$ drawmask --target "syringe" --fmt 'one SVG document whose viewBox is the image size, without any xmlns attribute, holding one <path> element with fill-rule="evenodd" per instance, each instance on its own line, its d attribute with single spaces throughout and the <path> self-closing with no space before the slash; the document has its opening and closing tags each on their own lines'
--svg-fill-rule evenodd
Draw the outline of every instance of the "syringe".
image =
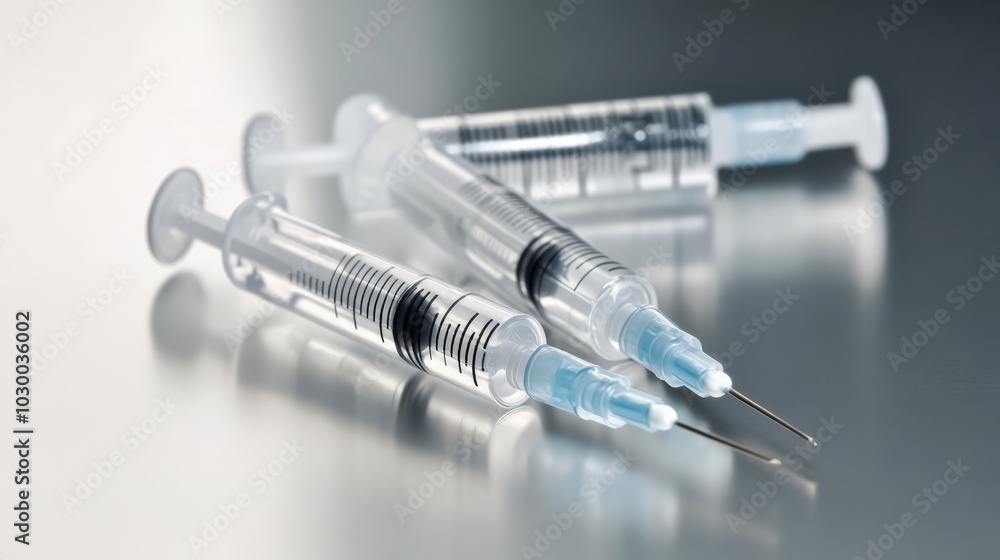
<svg viewBox="0 0 1000 560">
<path fill-rule="evenodd" d="M 482 279 L 502 291 L 512 301 L 534 309 L 543 319 L 608 360 L 631 358 L 674 387 L 685 386 L 700 397 L 720 397 L 727 392 L 808 441 L 813 439 L 732 388 L 732 382 L 721 364 L 703 351 L 699 340 L 679 328 L 658 309 L 655 291 L 648 281 L 596 249 L 517 194 L 465 162 L 447 154 L 422 134 L 412 120 L 391 110 L 388 105 L 367 95 L 347 100 L 337 116 L 337 137 L 349 142 L 355 161 L 345 167 L 345 184 L 356 192 L 380 193 L 395 200 L 435 242 L 455 250 Z"/>
<path fill-rule="evenodd" d="M 374 255 L 331 233 L 287 213 L 283 196 L 265 193 L 252 197 L 240 205 L 229 220 L 204 212 L 201 179 L 192 171 L 183 168 L 170 175 L 161 186 L 153 202 L 148 219 L 148 240 L 152 254 L 164 264 L 179 260 L 195 238 L 221 249 L 225 271 L 234 284 L 297 314 L 373 346 L 391 350 L 410 365 L 505 407 L 520 405 L 529 397 L 582 418 L 617 428 L 627 423 L 652 432 L 667 430 L 676 425 L 721 442 L 764 461 L 775 461 L 740 445 L 677 421 L 676 412 L 657 397 L 632 388 L 628 379 L 545 344 L 544 332 L 536 319 L 437 279 Z"/>
<path fill-rule="evenodd" d="M 547 203 L 609 196 L 672 191 L 682 193 L 703 186 L 712 194 L 718 187 L 718 168 L 737 169 L 796 162 L 811 151 L 852 147 L 859 162 L 868 170 L 881 169 L 887 156 L 888 138 L 885 114 L 878 87 L 872 79 L 863 75 L 852 82 L 849 103 L 825 104 L 827 92 L 813 92 L 807 106 L 792 99 L 714 107 L 708 94 L 675 95 L 419 119 L 415 124 L 447 154 L 462 157 L 528 199 Z M 351 155 L 344 145 L 285 148 L 283 139 L 266 143 L 272 134 L 267 119 L 253 121 L 246 132 L 245 169 L 247 181 L 253 192 L 278 191 L 289 174 L 326 175 L 338 172 Z M 378 210 L 390 202 L 353 191 L 347 199 L 355 209 Z"/>
</svg>

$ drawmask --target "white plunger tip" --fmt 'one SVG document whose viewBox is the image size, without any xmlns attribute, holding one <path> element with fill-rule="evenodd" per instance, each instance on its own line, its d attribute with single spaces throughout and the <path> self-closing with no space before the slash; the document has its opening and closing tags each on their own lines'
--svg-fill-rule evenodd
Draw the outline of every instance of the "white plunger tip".
<svg viewBox="0 0 1000 560">
<path fill-rule="evenodd" d="M 678 418 L 675 410 L 670 406 L 663 404 L 655 404 L 651 406 L 649 417 L 649 423 L 651 428 L 656 431 L 663 431 L 671 429 L 675 424 Z"/>
<path fill-rule="evenodd" d="M 703 390 L 708 396 L 715 397 L 720 397 L 727 393 L 731 390 L 733 384 L 729 375 L 724 372 L 717 370 L 712 370 L 707 372 L 703 379 Z"/>
<path fill-rule="evenodd" d="M 174 262 L 184 255 L 193 241 L 193 237 L 177 226 L 177 221 L 184 211 L 202 211 L 204 198 L 202 183 L 197 173 L 190 169 L 182 168 L 170 174 L 163 182 L 159 188 L 150 209 L 147 225 L 147 241 L 151 252 L 158 261 L 166 264 Z"/>
<path fill-rule="evenodd" d="M 888 153 L 888 138 L 887 121 L 884 107 L 878 86 L 872 78 L 867 76 L 860 76 L 853 81 L 850 91 L 851 104 L 857 118 L 858 134 L 858 140 L 855 146 L 855 153 L 858 160 L 864 168 L 870 171 L 880 170 L 885 164 Z"/>
</svg>

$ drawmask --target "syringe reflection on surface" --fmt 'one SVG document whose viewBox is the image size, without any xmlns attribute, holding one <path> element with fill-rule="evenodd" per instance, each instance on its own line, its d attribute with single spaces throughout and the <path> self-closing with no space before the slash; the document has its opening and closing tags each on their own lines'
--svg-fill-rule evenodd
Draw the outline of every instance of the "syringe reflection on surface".
<svg viewBox="0 0 1000 560">
<path fill-rule="evenodd" d="M 735 537 L 720 522 L 733 507 L 731 481 L 738 471 L 753 477 L 771 476 L 758 463 L 741 461 L 721 447 L 697 438 L 663 438 L 652 445 L 642 432 L 594 430 L 597 426 L 558 414 L 543 414 L 545 407 L 521 407 L 509 412 L 386 356 L 379 350 L 279 312 L 252 331 L 240 345 L 236 357 L 235 389 L 283 395 L 311 409 L 328 412 L 332 421 L 346 433 L 334 441 L 327 468 L 318 463 L 316 476 L 369 472 L 374 476 L 331 486 L 330 504 L 352 503 L 369 517 L 394 516 L 394 504 L 405 504 L 410 488 L 426 481 L 423 472 L 448 459 L 457 465 L 457 472 L 438 492 L 433 510 L 416 512 L 420 522 L 402 524 L 395 546 L 361 530 L 351 542 L 375 550 L 435 552 L 441 544 L 419 530 L 429 521 L 448 524 L 465 536 L 470 551 L 493 543 L 501 557 L 513 538 L 533 545 L 534 531 L 552 522 L 546 513 L 560 511 L 576 500 L 586 508 L 571 536 L 554 545 L 546 557 L 567 557 L 579 549 L 600 544 L 586 535 L 622 531 L 633 534 L 635 551 L 685 550 L 694 543 L 732 542 L 754 550 L 771 550 L 779 538 L 773 523 L 757 520 Z M 224 286 L 204 287 L 192 274 L 177 274 L 163 284 L 153 308 L 153 333 L 158 346 L 170 348 L 171 331 L 199 332 L 207 340 L 222 340 L 229 323 L 212 318 L 231 317 L 233 304 Z M 621 451 L 638 458 L 608 486 L 599 485 Z M 201 297 L 202 306 L 179 312 L 176 305 Z M 341 447 L 354 441 L 365 442 L 348 453 Z M 209 345 L 228 358 L 228 348 Z M 597 493 L 580 494 L 584 484 Z M 357 486 L 357 495 L 339 494 Z M 470 517 L 469 508 L 478 508 L 479 516 Z M 388 476 L 395 484 L 377 478 Z"/>
<path fill-rule="evenodd" d="M 285 392 L 427 455 L 427 464 L 435 465 L 435 457 L 455 463 L 459 472 L 448 485 L 462 486 L 471 499 L 497 506 L 496 519 L 509 533 L 523 533 L 529 544 L 536 538 L 532 531 L 551 522 L 547 512 L 562 510 L 575 501 L 585 508 L 586 518 L 578 521 L 582 533 L 600 528 L 633 532 L 643 540 L 634 544 L 642 548 L 656 542 L 677 546 L 680 541 L 732 536 L 712 532 L 731 507 L 729 489 L 737 461 L 722 448 L 698 439 L 664 440 L 650 447 L 640 433 L 614 433 L 608 438 L 588 424 L 549 414 L 536 407 L 520 407 L 509 413 L 480 401 L 396 361 L 382 363 L 371 349 L 339 336 L 296 324 L 263 327 L 244 342 L 238 358 L 238 379 L 250 386 Z M 741 534 L 740 542 L 765 549 L 777 542 L 773 526 L 760 523 Z M 403 521 L 412 519 L 405 501 L 408 490 L 399 490 Z M 422 484 L 424 477 L 405 468 L 397 476 Z M 621 473 L 611 471 L 623 466 L 614 462 L 626 454 L 634 460 Z M 455 523 L 463 524 L 462 501 L 454 505 Z M 560 555 L 590 541 L 561 544 Z"/>
</svg>

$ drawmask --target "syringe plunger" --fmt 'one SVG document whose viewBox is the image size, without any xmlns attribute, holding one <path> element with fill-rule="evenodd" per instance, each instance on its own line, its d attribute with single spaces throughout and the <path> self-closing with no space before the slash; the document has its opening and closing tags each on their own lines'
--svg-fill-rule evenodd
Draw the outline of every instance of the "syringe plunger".
<svg viewBox="0 0 1000 560">
<path fill-rule="evenodd" d="M 853 80 L 849 103 L 821 105 L 807 107 L 794 100 L 783 100 L 743 103 L 713 108 L 710 113 L 712 132 L 711 150 L 714 164 L 720 167 L 736 168 L 746 165 L 776 165 L 798 161 L 811 151 L 852 147 L 860 164 L 868 170 L 878 170 L 884 165 L 888 148 L 888 136 L 885 113 L 878 88 L 870 77 L 863 76 Z"/>
</svg>

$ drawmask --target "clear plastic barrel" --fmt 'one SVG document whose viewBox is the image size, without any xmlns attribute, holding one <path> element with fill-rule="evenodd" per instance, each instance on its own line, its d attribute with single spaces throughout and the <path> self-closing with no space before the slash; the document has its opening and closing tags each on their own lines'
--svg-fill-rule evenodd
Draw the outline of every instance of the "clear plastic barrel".
<svg viewBox="0 0 1000 560">
<path fill-rule="evenodd" d="M 642 98 L 423 119 L 418 121 L 419 128 L 449 154 L 463 158 L 527 198 L 538 201 L 554 201 L 649 191 L 714 186 L 717 176 L 711 160 L 709 137 L 709 118 L 712 106 L 708 94 L 693 94 Z"/>
<path fill-rule="evenodd" d="M 227 225 L 223 246 L 223 260 L 228 275 L 235 284 L 329 328 L 346 332 L 371 344 L 392 347 L 400 357 L 417 368 L 505 406 L 520 404 L 527 398 L 520 381 L 529 352 L 545 341 L 538 321 L 438 279 L 382 259 L 326 231 L 286 213 L 282 197 L 266 194 L 251 198 L 237 209 Z"/>
<path fill-rule="evenodd" d="M 540 316 L 608 359 L 622 359 L 618 338 L 624 323 L 630 313 L 643 306 L 656 304 L 655 293 L 649 283 L 621 264 L 605 255 L 553 220 L 519 195 L 466 163 L 441 151 L 431 139 L 420 136 L 408 119 L 400 118 L 378 128 L 364 147 L 353 180 L 360 185 L 387 180 L 392 198 L 416 220 L 420 228 L 441 245 L 455 247 L 483 278 L 508 296 L 514 302 L 529 302 Z"/>
</svg>

